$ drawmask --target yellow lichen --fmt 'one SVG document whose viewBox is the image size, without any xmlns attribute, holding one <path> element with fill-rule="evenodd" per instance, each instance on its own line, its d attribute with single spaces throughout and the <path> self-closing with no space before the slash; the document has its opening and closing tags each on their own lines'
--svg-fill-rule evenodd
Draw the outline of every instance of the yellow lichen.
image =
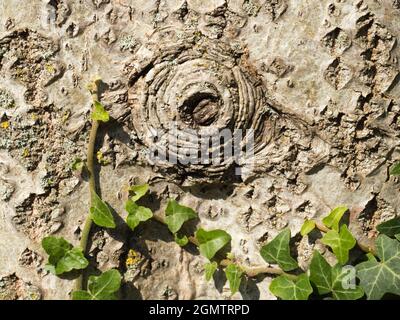
<svg viewBox="0 0 400 320">
<path fill-rule="evenodd" d="M 55 69 L 53 65 L 49 64 L 46 64 L 45 67 L 47 72 L 50 73 L 55 73 Z"/>
<path fill-rule="evenodd" d="M 9 121 L 5 121 L 0 123 L 0 127 L 3 129 L 8 129 L 10 127 L 10 123 Z"/>
<path fill-rule="evenodd" d="M 105 158 L 102 152 L 100 151 L 98 151 L 96 155 L 97 159 L 99 164 L 103 165 L 107 165 L 110 164 L 110 160 Z"/>
<path fill-rule="evenodd" d="M 141 261 L 141 257 L 139 253 L 132 249 L 130 249 L 128 253 L 128 255 L 125 263 L 127 268 L 131 268 L 135 266 Z"/>
<path fill-rule="evenodd" d="M 23 151 L 22 156 L 25 158 L 29 157 L 30 153 L 28 148 L 25 148 Z"/>
</svg>

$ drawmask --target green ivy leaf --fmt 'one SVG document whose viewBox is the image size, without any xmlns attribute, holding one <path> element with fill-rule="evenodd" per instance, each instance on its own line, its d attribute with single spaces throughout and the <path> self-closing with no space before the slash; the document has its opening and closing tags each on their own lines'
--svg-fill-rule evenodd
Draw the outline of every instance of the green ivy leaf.
<svg viewBox="0 0 400 320">
<path fill-rule="evenodd" d="M 284 300 L 307 300 L 309 296 L 313 291 L 311 284 L 307 275 L 303 273 L 303 274 L 299 275 L 295 281 L 291 279 L 285 275 L 282 275 L 274 279 L 271 283 L 269 287 L 270 291 L 276 296 Z"/>
<path fill-rule="evenodd" d="M 88 265 L 88 260 L 84 256 L 81 248 L 73 248 L 73 246 L 62 237 L 58 238 L 58 237 L 49 236 L 42 240 L 42 246 L 46 252 L 49 256 L 48 264 L 46 265 L 46 269 L 54 274 L 59 275 L 71 271 L 75 269 L 85 269 Z"/>
<path fill-rule="evenodd" d="M 136 202 L 141 198 L 147 193 L 149 189 L 149 185 L 148 184 L 145 184 L 141 185 L 132 186 L 129 188 L 129 192 L 135 194 L 131 197 L 131 201 Z"/>
<path fill-rule="evenodd" d="M 231 292 L 232 295 L 236 293 L 239 289 L 243 273 L 243 271 L 238 265 L 234 264 L 230 264 L 226 267 L 225 271 L 226 277 L 229 283 L 230 288 Z"/>
<path fill-rule="evenodd" d="M 380 233 L 388 236 L 391 237 L 395 236 L 396 234 L 400 234 L 400 217 L 396 217 L 392 219 L 382 223 L 377 226 L 377 229 Z"/>
<path fill-rule="evenodd" d="M 231 241 L 231 237 L 228 233 L 223 230 L 218 230 L 206 231 L 200 228 L 196 233 L 196 238 L 199 243 L 199 250 L 201 254 L 210 260 L 214 257 L 216 253 Z"/>
<path fill-rule="evenodd" d="M 192 209 L 188 207 L 181 205 L 177 202 L 171 198 L 168 203 L 166 210 L 166 222 L 169 229 L 173 234 L 179 231 L 185 222 L 191 219 L 197 218 L 196 212 Z"/>
<path fill-rule="evenodd" d="M 344 267 L 337 263 L 332 269 L 332 294 L 334 299 L 339 300 L 356 300 L 364 296 L 364 292 L 362 288 L 356 285 L 356 271 L 353 266 Z"/>
<path fill-rule="evenodd" d="M 76 291 L 72 292 L 72 299 L 75 300 L 93 300 L 92 297 L 92 295 L 88 292 L 87 291 L 79 290 L 80 291 Z"/>
<path fill-rule="evenodd" d="M 128 215 L 126 221 L 131 230 L 135 230 L 136 227 L 142 222 L 144 222 L 148 220 L 153 217 L 153 215 L 152 211 L 148 208 L 141 206 L 137 205 L 133 200 L 129 199 L 126 203 L 125 208 L 128 213 Z"/>
<path fill-rule="evenodd" d="M 273 239 L 272 241 L 261 248 L 260 253 L 264 260 L 269 263 L 276 263 L 285 271 L 290 271 L 298 268 L 298 264 L 297 264 L 296 260 L 291 257 L 289 244 L 290 240 L 290 229 L 286 228 Z"/>
<path fill-rule="evenodd" d="M 397 176 L 399 176 L 400 174 L 400 162 L 397 162 L 397 163 L 393 165 L 393 166 L 390 170 L 390 175 Z"/>
<path fill-rule="evenodd" d="M 94 101 L 94 105 L 92 115 L 92 119 L 97 121 L 108 122 L 110 118 L 108 113 L 105 109 L 103 105 L 98 101 Z"/>
<path fill-rule="evenodd" d="M 381 235 L 377 238 L 376 243 L 377 255 L 380 261 L 368 261 L 361 263 L 356 266 L 357 271 L 357 275 L 360 280 L 360 285 L 364 290 L 369 300 L 380 300 L 385 293 L 390 293 L 400 295 L 400 243 L 396 240 L 392 239 L 385 235 Z"/>
<path fill-rule="evenodd" d="M 111 228 L 115 228 L 116 226 L 113 216 L 110 209 L 106 203 L 102 201 L 102 200 L 94 191 L 92 194 L 92 206 L 90 209 L 90 214 L 91 218 L 95 224 L 102 227 Z"/>
<path fill-rule="evenodd" d="M 358 286 L 351 287 L 346 281 L 349 276 L 347 269 L 342 267 L 338 264 L 332 268 L 329 264 L 318 251 L 314 251 L 310 266 L 310 280 L 316 287 L 320 296 L 331 292 L 334 299 L 341 300 L 353 300 L 361 298 L 364 294 L 363 290 Z"/>
<path fill-rule="evenodd" d="M 176 232 L 174 235 L 174 239 L 177 244 L 182 247 L 187 245 L 189 242 L 189 240 L 185 234 L 183 237 L 180 237 Z"/>
<path fill-rule="evenodd" d="M 66 252 L 65 256 L 61 259 L 58 261 L 55 271 L 56 269 L 56 274 L 60 274 L 68 272 L 74 269 L 83 269 L 87 267 L 88 263 L 87 259 L 84 256 L 81 248 L 72 248 L 70 251 Z"/>
<path fill-rule="evenodd" d="M 112 269 L 106 272 L 105 272 L 99 276 L 90 276 L 88 282 L 88 291 L 75 291 L 72 296 L 73 300 L 116 300 L 116 293 L 119 289 L 121 285 L 121 275 L 116 269 Z"/>
<path fill-rule="evenodd" d="M 121 285 L 121 276 L 118 270 L 112 269 L 104 273 L 99 276 L 93 276 L 89 277 L 88 284 L 88 291 L 93 295 L 101 299 L 108 297 L 115 296 L 115 294 L 119 289 Z"/>
<path fill-rule="evenodd" d="M 349 231 L 346 225 L 342 225 L 339 234 L 336 230 L 332 230 L 326 233 L 321 240 L 322 243 L 330 247 L 337 258 L 340 264 L 344 264 L 348 261 L 349 255 L 349 251 L 356 245 L 356 241 L 352 235 Z"/>
<path fill-rule="evenodd" d="M 62 237 L 58 237 L 48 236 L 50 237 L 45 237 L 42 241 L 42 246 L 46 252 L 49 256 L 49 262 L 52 264 L 56 264 L 61 258 L 65 256 L 66 252 L 67 252 L 71 250 L 73 246 L 67 241 L 63 238 Z"/>
<path fill-rule="evenodd" d="M 311 282 L 313 282 L 317 289 L 319 294 L 322 295 L 326 294 L 332 291 L 332 268 L 326 260 L 322 256 L 319 252 L 315 250 L 309 267 L 310 273 L 310 278 Z"/>
<path fill-rule="evenodd" d="M 343 216 L 348 210 L 348 208 L 346 207 L 337 207 L 331 211 L 329 215 L 322 220 L 326 227 L 331 228 L 334 230 L 339 232 L 339 225 L 340 221 Z"/>
<path fill-rule="evenodd" d="M 214 274 L 218 267 L 218 266 L 217 262 L 213 261 L 215 262 L 210 262 L 205 264 L 204 269 L 205 267 L 205 276 L 207 281 L 210 281 L 212 278 Z"/>
<path fill-rule="evenodd" d="M 312 220 L 306 220 L 303 224 L 300 232 L 301 236 L 304 236 L 308 234 L 313 230 L 314 230 L 315 226 L 315 222 Z"/>
</svg>

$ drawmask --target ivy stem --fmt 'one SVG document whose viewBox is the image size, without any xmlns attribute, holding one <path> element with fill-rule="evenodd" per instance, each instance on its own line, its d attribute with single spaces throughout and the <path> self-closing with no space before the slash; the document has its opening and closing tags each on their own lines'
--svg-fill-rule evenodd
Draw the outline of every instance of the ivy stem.
<svg viewBox="0 0 400 320">
<path fill-rule="evenodd" d="M 321 223 L 317 221 L 315 221 L 315 224 L 316 228 L 322 232 L 326 233 L 330 231 L 330 229 L 326 227 L 326 226 Z"/>
<path fill-rule="evenodd" d="M 297 276 L 295 275 L 284 272 L 283 269 L 266 266 L 253 266 L 251 267 L 239 265 L 239 266 L 244 272 L 248 277 L 253 278 L 251 277 L 256 277 L 259 275 L 265 274 L 274 275 L 284 275 L 293 280 L 297 279 Z M 225 259 L 220 262 L 221 267 L 222 266 L 227 266 L 233 262 L 229 259 Z"/>
<path fill-rule="evenodd" d="M 90 197 L 89 206 L 92 207 L 93 205 L 93 195 L 96 191 L 95 162 L 95 156 L 94 158 L 97 134 L 99 126 L 99 121 L 92 119 L 92 124 L 90 132 L 88 145 L 87 150 L 87 169 L 89 176 L 89 187 Z M 91 228 L 93 223 L 89 214 L 86 218 L 83 229 L 82 230 L 80 242 L 80 246 L 82 249 L 85 256 L 87 255 L 88 251 L 88 245 Z M 99 86 L 100 81 L 96 79 L 93 83 L 93 87 L 91 87 L 92 98 L 93 102 L 99 100 L 98 86 Z M 81 290 L 85 289 L 84 282 L 85 274 L 83 270 L 82 272 L 75 282 L 75 290 Z"/>
<path fill-rule="evenodd" d="M 376 250 L 372 247 L 367 244 L 366 244 L 359 240 L 357 240 L 357 243 L 360 249 L 365 252 L 367 253 L 371 253 L 372 255 L 377 256 Z"/>
<path fill-rule="evenodd" d="M 297 279 L 297 276 L 292 274 L 287 273 L 281 269 L 267 266 L 256 266 L 250 267 L 239 265 L 247 276 L 251 278 L 262 274 L 277 275 L 284 275 L 289 278 L 293 280 Z M 358 245 L 360 249 L 367 253 L 371 253 L 374 255 L 376 255 L 374 248 L 371 247 L 364 243 L 360 240 L 356 239 Z M 315 220 L 315 227 L 322 232 L 326 233 L 332 230 L 321 223 Z M 220 265 L 225 267 L 232 263 L 233 260 L 221 258 Z M 164 225 L 167 225 L 163 217 L 154 214 L 153 218 L 158 222 Z M 199 245 L 197 240 L 193 235 L 188 237 L 189 242 L 198 247 Z"/>
</svg>

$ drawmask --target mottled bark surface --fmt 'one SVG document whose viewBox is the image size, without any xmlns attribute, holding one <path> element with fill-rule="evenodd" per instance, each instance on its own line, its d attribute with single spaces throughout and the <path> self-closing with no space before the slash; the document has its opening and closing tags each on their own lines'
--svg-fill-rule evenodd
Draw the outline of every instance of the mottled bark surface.
<svg viewBox="0 0 400 320">
<path fill-rule="evenodd" d="M 399 157 L 399 50 L 397 43 L 400 32 L 400 0 L 307 0 L 160 0 L 45 0 L 41 1 L 3 0 L 0 4 L 0 299 L 67 299 L 73 285 L 71 280 L 58 278 L 42 270 L 47 258 L 40 245 L 41 238 L 51 234 L 62 236 L 77 245 L 87 211 L 89 191 L 87 183 L 71 171 L 71 163 L 77 158 L 85 159 L 90 123 L 91 97 L 85 85 L 99 75 L 105 83 L 101 97 L 113 120 L 101 127 L 98 141 L 99 179 L 103 197 L 120 216 L 117 229 L 110 232 L 94 228 L 90 253 L 92 263 L 99 271 L 117 267 L 124 275 L 123 297 L 127 299 L 178 299 L 231 298 L 223 275 L 217 275 L 215 284 L 204 280 L 203 267 L 205 261 L 195 249 L 180 249 L 164 226 L 149 221 L 131 233 L 123 221 L 127 187 L 133 183 L 150 183 L 152 192 L 145 202 L 157 214 L 163 214 L 168 198 L 174 198 L 198 211 L 199 219 L 187 227 L 222 228 L 233 236 L 231 252 L 246 266 L 265 264 L 258 249 L 287 225 L 295 235 L 305 219 L 322 217 L 338 204 L 350 207 L 353 232 L 368 242 L 375 236 L 375 225 L 397 215 L 399 183 L 387 170 Z M 223 161 L 219 166 L 152 164 L 145 155 L 152 144 L 151 129 L 164 129 L 173 120 L 182 128 L 207 131 L 209 127 L 254 130 L 255 162 L 251 170 L 245 170 L 249 164 L 243 159 L 241 177 L 233 175 L 231 163 Z M 270 276 L 247 280 L 232 298 L 274 299 L 268 290 Z M 329 259 L 335 259 L 318 240 L 298 237 L 293 246 L 302 267 L 307 267 L 313 249 L 319 249 Z"/>
</svg>

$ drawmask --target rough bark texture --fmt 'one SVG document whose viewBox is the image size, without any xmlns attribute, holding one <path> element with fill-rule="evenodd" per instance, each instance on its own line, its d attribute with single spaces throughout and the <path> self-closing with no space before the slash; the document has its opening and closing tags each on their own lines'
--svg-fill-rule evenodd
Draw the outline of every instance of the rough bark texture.
<svg viewBox="0 0 400 320">
<path fill-rule="evenodd" d="M 376 224 L 395 216 L 399 205 L 399 185 L 397 179 L 388 175 L 388 169 L 399 157 L 399 51 L 397 43 L 400 32 L 400 0 L 160 0 L 156 1 L 140 0 L 2 0 L 0 7 L 0 299 L 68 299 L 73 281 L 58 278 L 42 270 L 47 259 L 40 245 L 41 239 L 48 234 L 62 235 L 76 245 L 87 211 L 89 191 L 86 182 L 73 174 L 70 165 L 76 157 L 84 159 L 90 124 L 91 97 L 85 85 L 98 75 L 105 83 L 101 98 L 114 120 L 101 128 L 98 141 L 99 179 L 103 197 L 120 216 L 117 229 L 111 232 L 94 228 L 90 252 L 92 264 L 101 271 L 116 267 L 124 274 L 125 283 L 122 293 L 124 298 L 167 299 L 231 298 L 224 277 L 218 273 L 215 284 L 205 282 L 203 271 L 204 260 L 195 249 L 183 249 L 176 245 L 166 228 L 154 222 L 148 222 L 131 233 L 123 222 L 127 185 L 134 183 L 151 183 L 151 196 L 144 201 L 158 214 L 163 214 L 168 198 L 174 198 L 198 211 L 199 220 L 188 226 L 189 232 L 196 224 L 206 228 L 221 228 L 233 235 L 231 252 L 246 266 L 264 264 L 258 249 L 287 225 L 295 235 L 305 219 L 319 218 L 338 205 L 347 205 L 351 211 L 353 231 L 367 242 L 374 237 Z M 151 128 L 162 129 L 167 122 L 176 120 L 182 128 L 206 130 L 210 124 L 233 129 L 255 129 L 255 162 L 252 172 L 239 178 L 232 175 L 230 162 L 216 167 L 198 165 L 178 166 L 149 163 L 146 158 Z M 232 298 L 274 299 L 268 290 L 270 276 L 247 280 Z M 304 269 L 314 248 L 333 259 L 318 240 L 305 237 L 292 244 Z"/>
</svg>

